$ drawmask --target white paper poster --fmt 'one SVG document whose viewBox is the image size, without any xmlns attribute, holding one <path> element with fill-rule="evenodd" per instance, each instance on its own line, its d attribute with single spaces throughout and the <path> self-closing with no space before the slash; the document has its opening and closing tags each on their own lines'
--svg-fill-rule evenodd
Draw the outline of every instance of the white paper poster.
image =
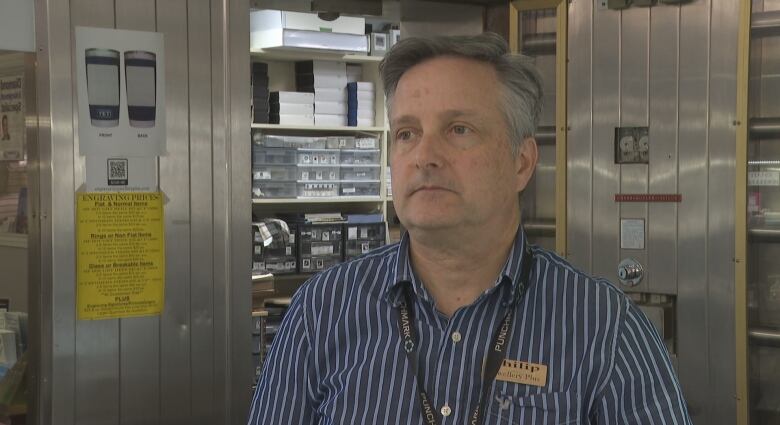
<svg viewBox="0 0 780 425">
<path fill-rule="evenodd" d="M 22 75 L 8 75 L 4 76 L 0 76 L 0 160 L 18 160 L 23 158 L 24 141 L 26 136 L 25 125 L 25 110 L 23 96 L 24 79 Z"/>
<path fill-rule="evenodd" d="M 86 156 L 153 157 L 165 154 L 165 138 L 166 134 L 165 115 L 164 42 L 162 33 L 82 27 L 77 27 L 75 57 L 77 72 L 79 135 L 80 154 Z"/>
</svg>

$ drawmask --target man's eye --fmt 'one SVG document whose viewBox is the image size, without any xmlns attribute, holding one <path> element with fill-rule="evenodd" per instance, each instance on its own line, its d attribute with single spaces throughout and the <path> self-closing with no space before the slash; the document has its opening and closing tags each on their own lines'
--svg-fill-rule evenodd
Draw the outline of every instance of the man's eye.
<svg viewBox="0 0 780 425">
<path fill-rule="evenodd" d="M 396 135 L 395 139 L 401 141 L 406 141 L 412 138 L 412 132 L 409 130 L 401 130 L 396 133 Z"/>
<path fill-rule="evenodd" d="M 468 127 L 460 125 L 457 125 L 452 127 L 452 132 L 457 135 L 463 135 L 467 134 L 472 131 Z"/>
</svg>

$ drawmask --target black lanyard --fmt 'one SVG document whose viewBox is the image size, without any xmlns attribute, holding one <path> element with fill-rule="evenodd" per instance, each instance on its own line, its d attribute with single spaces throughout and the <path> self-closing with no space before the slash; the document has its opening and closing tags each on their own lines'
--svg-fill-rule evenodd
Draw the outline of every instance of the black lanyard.
<svg viewBox="0 0 780 425">
<path fill-rule="evenodd" d="M 516 288 L 513 301 L 500 324 L 495 331 L 491 346 L 484 367 L 479 400 L 469 420 L 469 425 L 482 425 L 484 417 L 481 407 L 486 405 L 486 400 L 493 382 L 506 355 L 507 342 L 511 335 L 511 328 L 517 303 L 523 296 L 527 288 L 533 261 L 533 256 L 527 246 L 523 254 L 521 276 Z M 410 365 L 412 372 L 415 376 L 419 393 L 419 399 L 424 423 L 430 425 L 438 425 L 440 422 L 437 415 L 423 386 L 424 378 L 418 366 L 417 344 L 418 340 L 415 324 L 414 309 L 409 307 L 413 305 L 412 296 L 412 290 L 408 285 L 403 288 L 404 292 L 404 300 L 399 303 L 398 310 L 398 324 L 402 339 L 402 346 Z"/>
</svg>

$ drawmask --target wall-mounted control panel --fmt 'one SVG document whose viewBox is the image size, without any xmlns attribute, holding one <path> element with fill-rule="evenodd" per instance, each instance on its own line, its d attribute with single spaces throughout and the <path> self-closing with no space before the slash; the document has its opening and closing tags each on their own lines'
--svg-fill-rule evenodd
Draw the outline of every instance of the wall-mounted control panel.
<svg viewBox="0 0 780 425">
<path fill-rule="evenodd" d="M 615 130 L 615 138 L 614 142 L 615 148 L 615 164 L 649 164 L 649 151 L 650 147 L 649 134 L 649 127 L 617 127 Z"/>
</svg>

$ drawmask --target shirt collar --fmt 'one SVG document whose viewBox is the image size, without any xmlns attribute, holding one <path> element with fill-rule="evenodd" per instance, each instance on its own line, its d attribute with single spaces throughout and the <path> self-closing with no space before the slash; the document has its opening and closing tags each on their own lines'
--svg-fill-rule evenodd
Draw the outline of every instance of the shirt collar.
<svg viewBox="0 0 780 425">
<path fill-rule="evenodd" d="M 404 233 L 398 246 L 395 268 L 393 279 L 385 291 L 385 299 L 396 308 L 403 298 L 403 287 L 410 284 L 417 297 L 432 303 L 432 299 L 413 271 L 409 254 L 410 240 L 408 233 Z M 524 250 L 528 248 L 525 234 L 522 225 L 518 227 L 514 241 L 502 270 L 492 287 L 485 292 L 489 295 L 502 287 L 510 288 L 503 292 L 502 298 L 504 305 L 510 305 L 515 299 L 515 295 L 519 288 Z"/>
</svg>

